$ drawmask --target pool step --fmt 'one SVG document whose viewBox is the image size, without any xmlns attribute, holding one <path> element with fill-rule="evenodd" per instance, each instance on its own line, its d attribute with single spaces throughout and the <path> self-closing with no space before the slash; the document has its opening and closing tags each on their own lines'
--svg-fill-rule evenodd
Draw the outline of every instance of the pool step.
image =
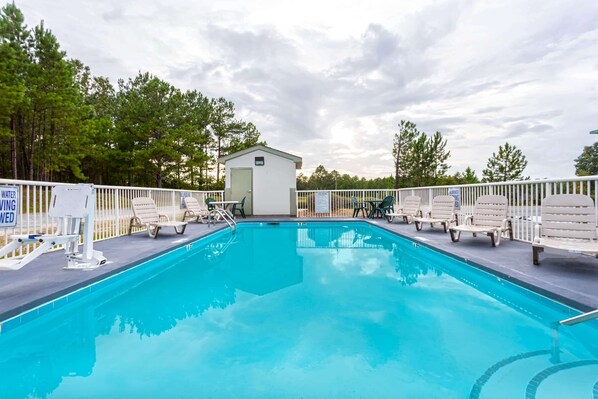
<svg viewBox="0 0 598 399">
<path fill-rule="evenodd" d="M 483 375 L 478 378 L 469 395 L 469 399 L 478 399 L 504 397 L 505 398 L 520 398 L 524 397 L 526 387 L 529 381 L 540 371 L 553 365 L 551 362 L 552 351 L 548 349 L 517 354 L 497 362 L 489 367 Z"/>
<path fill-rule="evenodd" d="M 589 359 L 557 364 L 547 368 L 536 374 L 529 382 L 526 388 L 525 399 L 564 398 L 591 398 L 598 399 L 596 388 L 598 384 L 598 360 L 594 359 Z"/>
<path fill-rule="evenodd" d="M 502 360 L 489 367 L 483 375 L 478 378 L 469 395 L 469 399 L 502 398 L 548 399 L 553 398 L 587 398 L 598 399 L 598 359 L 579 360 L 571 355 L 561 352 L 559 362 L 554 364 L 551 350 L 540 350 L 518 354 Z"/>
</svg>

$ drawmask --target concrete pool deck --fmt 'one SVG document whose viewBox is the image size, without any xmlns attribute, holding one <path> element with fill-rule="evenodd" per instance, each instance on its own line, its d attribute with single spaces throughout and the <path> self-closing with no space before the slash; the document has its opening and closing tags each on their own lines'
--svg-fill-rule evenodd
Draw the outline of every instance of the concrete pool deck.
<svg viewBox="0 0 598 399">
<path fill-rule="evenodd" d="M 318 219 L 279 217 L 256 217 L 244 219 L 251 222 L 270 221 L 313 222 L 342 221 L 365 221 L 449 254 L 506 279 L 584 311 L 598 308 L 598 260 L 592 257 L 568 256 L 567 254 L 546 252 L 541 255 L 541 266 L 533 266 L 531 259 L 531 244 L 503 239 L 499 247 L 492 249 L 488 236 L 474 238 L 464 233 L 459 243 L 452 243 L 448 234 L 443 233 L 441 228 L 430 229 L 427 225 L 418 233 L 414 226 L 401 223 L 388 223 L 383 219 L 339 218 Z M 97 242 L 93 247 L 103 252 L 109 263 L 93 271 L 67 271 L 62 269 L 66 263 L 63 250 L 46 254 L 20 270 L 0 272 L 0 322 L 143 262 L 168 251 L 228 227 L 222 224 L 211 226 L 191 222 L 184 235 L 177 235 L 165 228 L 156 239 L 151 239 L 144 232 Z"/>
</svg>

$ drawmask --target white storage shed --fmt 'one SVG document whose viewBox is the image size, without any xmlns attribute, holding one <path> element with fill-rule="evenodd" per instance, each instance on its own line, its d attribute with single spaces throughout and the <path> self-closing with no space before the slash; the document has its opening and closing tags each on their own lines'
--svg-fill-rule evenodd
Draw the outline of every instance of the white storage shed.
<svg viewBox="0 0 598 399">
<path fill-rule="evenodd" d="M 285 152 L 261 145 L 257 145 L 220 158 L 217 161 L 225 165 L 225 196 L 227 200 L 241 200 L 245 197 L 245 213 L 249 215 L 296 215 L 296 170 L 302 167 L 302 158 Z"/>
</svg>

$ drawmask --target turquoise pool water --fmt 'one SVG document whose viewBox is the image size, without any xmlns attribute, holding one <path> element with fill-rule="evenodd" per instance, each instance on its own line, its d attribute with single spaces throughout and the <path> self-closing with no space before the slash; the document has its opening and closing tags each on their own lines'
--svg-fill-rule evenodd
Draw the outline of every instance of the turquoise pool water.
<svg viewBox="0 0 598 399">
<path fill-rule="evenodd" d="M 0 338 L 0 398 L 42 397 L 55 398 L 524 398 L 598 398 L 598 326 L 595 322 L 555 330 L 553 323 L 572 314 L 571 309 L 370 225 L 360 223 L 240 224 L 236 236 L 225 231 L 163 256 L 41 309 L 42 316 L 22 318 L 26 323 L 5 323 Z"/>
</svg>

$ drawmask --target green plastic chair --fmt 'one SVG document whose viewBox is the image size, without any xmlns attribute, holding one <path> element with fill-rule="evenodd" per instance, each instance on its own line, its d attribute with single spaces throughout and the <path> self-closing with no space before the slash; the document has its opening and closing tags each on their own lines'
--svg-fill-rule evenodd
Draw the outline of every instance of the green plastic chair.
<svg viewBox="0 0 598 399">
<path fill-rule="evenodd" d="M 243 197 L 239 204 L 234 204 L 233 207 L 232 211 L 233 215 L 234 216 L 236 212 L 239 212 L 242 217 L 242 218 L 246 218 L 246 216 L 244 210 L 244 204 L 246 197 Z"/>
<path fill-rule="evenodd" d="M 383 200 L 377 207 L 373 209 L 372 213 L 373 217 L 380 215 L 380 217 L 384 218 L 387 213 L 395 212 L 394 211 L 394 202 L 395 200 L 393 196 L 388 196 L 383 199 Z"/>
<path fill-rule="evenodd" d="M 366 217 L 366 213 L 367 207 L 365 203 L 361 202 L 358 201 L 357 197 L 353 196 L 351 200 L 353 204 L 353 217 L 357 217 L 359 213 L 359 211 L 362 211 L 363 217 Z"/>
<path fill-rule="evenodd" d="M 205 199 L 205 203 L 207 206 L 209 211 L 213 210 L 215 209 L 215 205 L 212 205 L 211 202 L 215 201 L 215 199 L 210 197 L 209 197 Z"/>
</svg>

